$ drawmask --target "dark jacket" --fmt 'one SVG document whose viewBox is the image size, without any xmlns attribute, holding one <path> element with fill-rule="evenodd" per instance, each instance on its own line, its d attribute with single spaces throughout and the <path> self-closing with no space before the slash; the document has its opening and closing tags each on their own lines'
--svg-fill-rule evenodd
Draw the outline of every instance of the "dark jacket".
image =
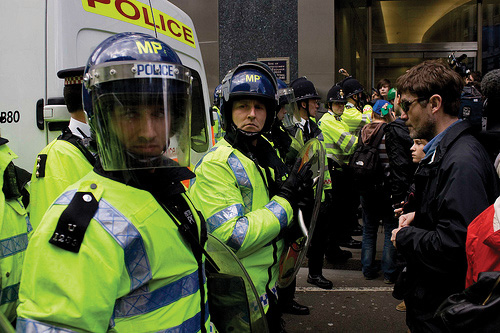
<svg viewBox="0 0 500 333">
<path fill-rule="evenodd" d="M 390 192 L 393 204 L 399 204 L 400 202 L 405 200 L 407 193 L 413 181 L 413 177 L 416 167 L 417 166 L 413 163 L 410 149 L 413 144 L 413 141 L 409 135 L 409 131 L 403 120 L 398 117 L 396 120 L 388 124 L 385 128 L 385 140 L 386 150 L 389 160 L 390 175 L 389 184 Z"/>
<path fill-rule="evenodd" d="M 481 145 L 470 133 L 470 125 L 466 122 L 460 122 L 451 127 L 437 146 L 434 156 L 428 156 L 420 163 L 415 175 L 415 184 L 416 216 L 411 226 L 403 228 L 397 233 L 396 245 L 407 261 L 407 275 L 409 283 L 405 301 L 419 310 L 418 316 L 425 317 L 425 313 L 431 316 L 442 301 L 448 296 L 464 289 L 467 265 L 465 252 L 466 228 L 473 219 L 494 202 L 499 193 L 498 178 L 485 150 Z"/>
</svg>

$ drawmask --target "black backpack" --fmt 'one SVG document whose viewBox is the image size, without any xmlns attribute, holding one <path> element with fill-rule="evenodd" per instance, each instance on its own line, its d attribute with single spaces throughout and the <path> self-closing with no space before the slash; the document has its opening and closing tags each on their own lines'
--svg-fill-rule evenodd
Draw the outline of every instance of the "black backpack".
<svg viewBox="0 0 500 333">
<path fill-rule="evenodd" d="M 366 144 L 361 141 L 358 141 L 358 145 L 356 149 L 349 159 L 349 168 L 353 178 L 354 184 L 361 194 L 381 188 L 383 181 L 383 168 L 379 156 L 378 147 L 383 137 L 385 124 L 383 124 L 379 129 L 376 135 L 371 137 L 370 141 Z"/>
<path fill-rule="evenodd" d="M 481 93 L 473 86 L 465 86 L 461 94 L 460 102 L 459 117 L 461 119 L 467 119 L 471 124 L 474 130 L 480 131 L 482 127 L 483 109 L 483 101 Z"/>
</svg>

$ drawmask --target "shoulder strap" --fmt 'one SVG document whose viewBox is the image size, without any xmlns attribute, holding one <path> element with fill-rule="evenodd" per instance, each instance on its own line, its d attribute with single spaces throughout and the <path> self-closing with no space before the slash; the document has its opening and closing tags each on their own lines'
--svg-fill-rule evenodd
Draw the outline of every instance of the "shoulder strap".
<svg viewBox="0 0 500 333">
<path fill-rule="evenodd" d="M 378 147 L 383 137 L 384 133 L 384 129 L 386 125 L 387 124 L 383 124 L 379 129 L 377 133 L 367 144 L 373 147 Z"/>
<path fill-rule="evenodd" d="M 67 128 L 63 130 L 62 134 L 58 137 L 58 140 L 63 140 L 68 142 L 75 146 L 85 157 L 92 166 L 94 166 L 96 161 L 95 157 L 92 154 L 83 144 L 81 139 L 72 133 L 68 126 Z"/>
</svg>

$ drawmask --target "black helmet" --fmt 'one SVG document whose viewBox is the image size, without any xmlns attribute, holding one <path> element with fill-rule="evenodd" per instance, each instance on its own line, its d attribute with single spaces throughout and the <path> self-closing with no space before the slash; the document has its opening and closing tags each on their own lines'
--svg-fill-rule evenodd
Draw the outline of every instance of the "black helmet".
<svg viewBox="0 0 500 333">
<path fill-rule="evenodd" d="M 260 99 L 266 106 L 266 120 L 263 128 L 261 132 L 266 132 L 270 130 L 275 118 L 278 105 L 278 89 L 277 78 L 273 71 L 268 66 L 261 62 L 255 61 L 249 61 L 239 65 L 228 72 L 222 82 L 220 100 L 220 110 L 222 118 L 223 127 L 226 132 L 232 131 L 232 104 L 235 99 L 247 97 Z"/>
<path fill-rule="evenodd" d="M 328 92 L 327 97 L 327 103 L 334 103 L 332 102 L 339 103 L 347 103 L 346 97 L 343 89 L 339 84 L 335 84 Z"/>
<path fill-rule="evenodd" d="M 291 88 L 293 88 L 296 101 L 300 101 L 310 99 L 320 99 L 320 97 L 317 92 L 315 88 L 314 84 L 305 77 L 301 77 L 296 79 L 290 84 Z"/>
<path fill-rule="evenodd" d="M 348 98 L 364 91 L 363 87 L 358 80 L 353 77 L 346 77 L 341 83 L 342 88 L 346 96 L 346 98 Z"/>
</svg>

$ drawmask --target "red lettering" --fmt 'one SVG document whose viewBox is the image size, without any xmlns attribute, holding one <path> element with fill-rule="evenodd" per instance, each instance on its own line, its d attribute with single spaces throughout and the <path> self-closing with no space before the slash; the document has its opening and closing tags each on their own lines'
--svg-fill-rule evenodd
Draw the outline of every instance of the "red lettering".
<svg viewBox="0 0 500 333">
<path fill-rule="evenodd" d="M 146 24 L 151 26 L 154 27 L 154 24 L 149 20 L 149 16 L 148 9 L 149 8 L 143 7 L 143 11 L 145 23 Z"/>
<path fill-rule="evenodd" d="M 129 19 L 133 20 L 137 20 L 140 18 L 140 14 L 139 10 L 134 4 L 127 0 L 116 0 L 115 5 L 116 8 L 119 13 Z M 124 12 L 122 8 L 122 4 L 125 3 L 129 5 L 133 10 L 134 11 L 134 15 L 129 15 Z"/>
<path fill-rule="evenodd" d="M 163 31 L 166 31 L 164 19 L 164 18 L 160 13 L 160 19 L 161 27 Z"/>
<path fill-rule="evenodd" d="M 194 44 L 194 40 L 192 40 L 193 37 L 191 29 L 188 28 L 184 26 L 183 28 L 184 36 L 185 40 L 193 44 Z"/>
<path fill-rule="evenodd" d="M 110 0 L 87 0 L 89 6 L 95 8 L 95 3 L 97 2 L 105 4 L 110 4 Z"/>
<path fill-rule="evenodd" d="M 173 35 L 180 38 L 181 34 L 180 32 L 177 33 L 172 30 L 172 24 L 175 24 L 179 30 L 180 28 L 180 27 L 176 22 L 172 20 L 168 20 L 167 23 L 168 28 Z"/>
</svg>

